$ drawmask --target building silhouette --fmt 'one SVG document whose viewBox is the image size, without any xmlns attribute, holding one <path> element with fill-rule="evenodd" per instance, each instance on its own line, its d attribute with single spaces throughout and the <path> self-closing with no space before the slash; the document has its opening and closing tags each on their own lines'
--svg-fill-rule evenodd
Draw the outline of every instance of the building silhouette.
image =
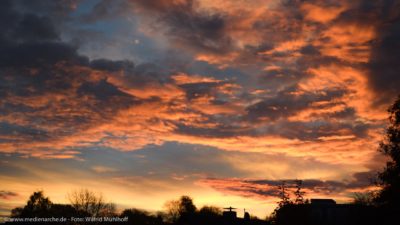
<svg viewBox="0 0 400 225">
<path fill-rule="evenodd" d="M 376 213 L 376 208 L 372 206 L 353 204 L 338 204 L 332 199 L 311 199 L 311 204 L 289 204 L 284 206 L 277 211 L 276 220 L 276 224 L 281 225 L 294 225 L 298 224 L 305 225 L 352 225 L 357 224 L 361 225 L 378 224 L 378 218 Z"/>
</svg>

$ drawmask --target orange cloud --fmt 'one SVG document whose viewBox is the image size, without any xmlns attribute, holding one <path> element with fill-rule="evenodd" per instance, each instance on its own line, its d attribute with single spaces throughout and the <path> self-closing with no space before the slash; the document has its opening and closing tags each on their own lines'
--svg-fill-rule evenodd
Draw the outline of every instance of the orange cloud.
<svg viewBox="0 0 400 225">
<path fill-rule="evenodd" d="M 301 9 L 304 13 L 305 15 L 305 19 L 308 20 L 322 23 L 326 23 L 329 22 L 334 19 L 342 12 L 348 8 L 344 5 L 338 6 L 325 6 L 325 7 L 312 4 L 308 3 L 304 3 L 303 5 L 302 3 Z"/>
<path fill-rule="evenodd" d="M 316 45 L 320 46 L 321 53 L 328 56 L 333 56 L 345 61 L 348 61 L 354 63 L 367 63 L 371 55 L 369 41 L 373 40 L 376 36 L 375 27 L 372 25 L 346 24 L 339 23 L 331 26 L 321 34 L 321 39 L 328 39 L 328 42 L 321 43 L 317 40 Z"/>
</svg>

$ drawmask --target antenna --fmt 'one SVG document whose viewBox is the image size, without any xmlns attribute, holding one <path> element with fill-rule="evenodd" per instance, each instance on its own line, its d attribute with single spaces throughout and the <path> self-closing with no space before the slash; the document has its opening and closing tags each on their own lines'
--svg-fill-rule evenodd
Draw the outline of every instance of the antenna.
<svg viewBox="0 0 400 225">
<path fill-rule="evenodd" d="M 230 206 L 231 207 L 225 208 L 223 208 L 230 211 L 228 212 L 231 212 L 236 209 L 238 208 L 234 208 Z"/>
</svg>

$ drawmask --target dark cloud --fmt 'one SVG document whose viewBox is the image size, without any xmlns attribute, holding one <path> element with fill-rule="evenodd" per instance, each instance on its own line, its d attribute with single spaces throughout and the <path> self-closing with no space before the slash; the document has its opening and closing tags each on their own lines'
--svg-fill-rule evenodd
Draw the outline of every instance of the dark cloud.
<svg viewBox="0 0 400 225">
<path fill-rule="evenodd" d="M 326 181 L 315 179 L 304 179 L 306 180 L 302 180 L 302 187 L 306 192 L 306 190 L 311 191 L 317 193 L 329 194 L 333 192 L 337 192 L 337 193 L 341 192 L 346 189 L 347 185 L 346 183 L 335 181 Z M 296 188 L 296 180 L 251 180 L 247 181 L 244 181 L 250 184 L 258 184 L 272 186 L 276 187 L 276 188 L 283 183 L 285 183 L 285 187 L 286 186 L 291 189 Z M 274 196 L 278 197 L 278 194 Z"/>
<path fill-rule="evenodd" d="M 14 192 L 10 191 L 0 190 L 0 199 L 7 199 L 18 196 L 18 194 Z"/>
<path fill-rule="evenodd" d="M 25 141 L 46 140 L 48 140 L 49 136 L 48 132 L 46 130 L 38 129 L 33 128 L 29 126 L 23 126 L 15 124 L 11 124 L 6 122 L 0 122 L 0 142 L 7 142 L 21 140 L 21 138 L 25 139 Z"/>
<path fill-rule="evenodd" d="M 327 117 L 330 118 L 337 118 L 354 119 L 356 116 L 356 112 L 354 108 L 350 107 L 347 107 L 342 110 L 335 112 L 331 112 L 326 114 Z"/>
<path fill-rule="evenodd" d="M 27 4 L 23 6 L 16 2 L 2 2 L 4 15 L 15 20 L 1 27 L 4 32 L 0 34 L 0 94 L 2 98 L 0 106 L 2 116 L 0 130 L 1 144 L 16 151 L 34 155 L 37 148 L 42 152 L 48 152 L 48 146 L 57 141 L 62 142 L 63 138 L 70 138 L 97 126 L 110 122 L 122 110 L 139 105 L 146 101 L 155 102 L 156 98 L 140 99 L 123 91 L 112 82 L 120 82 L 127 87 L 142 87 L 150 83 L 156 83 L 161 85 L 161 74 L 159 68 L 153 64 L 141 64 L 136 66 L 133 62 L 126 60 L 117 60 L 99 59 L 90 61 L 87 57 L 79 54 L 76 47 L 60 39 L 61 34 L 55 27 L 61 21 L 53 21 L 55 14 L 35 13 L 31 10 L 37 6 Z M 66 147 L 61 145 L 56 148 Z"/>
<path fill-rule="evenodd" d="M 103 70 L 112 72 L 123 71 L 129 71 L 127 72 L 133 71 L 133 70 L 135 66 L 133 62 L 132 61 L 124 60 L 114 61 L 106 59 L 97 59 L 91 61 L 90 64 L 91 67 L 98 70 Z"/>
<path fill-rule="evenodd" d="M 116 61 L 105 59 L 98 59 L 90 61 L 90 67 L 94 69 L 109 72 L 124 72 L 119 78 L 123 80 L 125 85 L 128 87 L 142 87 L 149 84 L 155 83 L 160 84 L 167 81 L 168 76 L 164 73 L 163 73 L 157 65 L 150 63 L 146 63 L 140 64 L 136 66 L 132 61 L 126 60 L 114 60 Z"/>
<path fill-rule="evenodd" d="M 296 179 L 290 180 L 287 179 L 283 180 L 262 180 L 240 179 L 225 179 L 209 178 L 201 181 L 205 184 L 215 189 L 224 193 L 228 193 L 245 197 L 266 199 L 271 197 L 276 198 L 280 197 L 279 185 L 285 184 L 287 190 L 291 195 L 291 192 L 296 190 Z M 373 185 L 370 179 L 372 172 L 362 172 L 353 174 L 353 178 L 349 181 L 320 180 L 316 179 L 308 179 L 302 180 L 302 188 L 305 193 L 306 197 L 317 194 L 330 195 L 345 194 L 350 195 L 354 192 L 353 189 L 360 189 L 367 188 Z"/>
<path fill-rule="evenodd" d="M 60 42 L 27 42 L 23 43 L 19 43 L 11 44 L 0 49 L 0 61 L 1 59 L 0 67 L 27 67 L 45 65 L 43 66 L 52 65 L 63 60 L 68 61 L 72 61 L 72 63 L 81 64 L 87 64 L 88 60 L 86 57 L 80 56 L 76 53 L 76 48 L 68 44 Z"/>
<path fill-rule="evenodd" d="M 188 125 L 184 123 L 176 123 L 175 125 L 176 127 L 174 131 L 179 134 L 182 134 L 192 136 L 200 137 L 219 138 L 225 138 L 234 137 L 242 135 L 251 135 L 251 129 L 246 127 L 237 126 L 231 125 L 228 123 L 220 123 L 217 125 L 213 124 L 213 118 L 208 121 L 202 121 L 202 125 L 204 127 L 193 125 Z M 214 125 L 212 128 L 206 127 L 208 123 Z M 214 120 L 216 122 L 221 122 L 217 120 Z"/>
<path fill-rule="evenodd" d="M 300 49 L 300 53 L 304 54 L 305 55 L 320 55 L 320 52 L 318 48 L 312 45 L 309 45 L 305 46 Z"/>
<path fill-rule="evenodd" d="M 283 91 L 280 91 L 276 96 L 269 98 L 265 99 L 247 107 L 247 117 L 252 121 L 257 121 L 261 119 L 276 120 L 281 118 L 285 118 L 310 107 L 312 103 L 323 101 L 330 101 L 336 98 L 342 97 L 347 91 L 343 89 L 333 90 L 328 90 L 315 93 L 302 93 L 298 94 L 295 86 L 292 86 Z"/>
<path fill-rule="evenodd" d="M 280 137 L 288 139 L 306 141 L 323 141 L 323 138 L 332 136 L 353 135 L 355 136 L 352 138 L 364 138 L 368 136 L 368 130 L 372 127 L 368 124 L 360 122 L 355 123 L 347 121 L 330 121 L 334 118 L 344 119 L 348 116 L 346 112 L 342 113 L 346 115 L 339 115 L 343 112 L 338 112 L 338 116 L 336 113 L 322 115 L 318 115 L 318 119 L 311 121 L 288 121 L 284 119 L 277 121 L 265 123 L 265 126 L 258 126 L 257 128 L 250 126 L 254 122 L 243 124 L 243 117 L 239 116 L 217 116 L 203 115 L 203 119 L 200 124 L 190 124 L 174 122 L 175 126 L 175 132 L 181 134 L 198 137 L 207 137 L 230 138 L 240 136 L 258 137 L 278 135 Z"/>
<path fill-rule="evenodd" d="M 354 135 L 354 138 L 363 138 L 368 136 L 368 131 L 371 127 L 368 123 L 364 123 L 360 121 L 354 123 L 353 119 L 357 117 L 355 109 L 351 107 L 347 107 L 345 102 L 339 101 L 335 101 L 347 93 L 345 89 L 335 89 L 317 92 L 297 92 L 296 86 L 280 91 L 277 95 L 270 97 L 248 106 L 245 114 L 231 115 L 206 114 L 194 111 L 187 111 L 186 113 L 193 112 L 200 113 L 203 119 L 197 123 L 185 123 L 185 121 L 171 121 L 175 126 L 174 132 L 186 135 L 200 137 L 212 137 L 225 138 L 241 136 L 258 137 L 273 135 L 277 135 L 284 138 L 306 141 L 322 141 L 323 138 L 333 136 Z M 192 100 L 198 97 L 215 97 L 219 95 L 214 90 L 225 82 L 208 82 L 206 83 L 194 83 L 181 85 L 185 92 L 188 99 Z M 293 116 L 303 110 L 312 110 L 310 114 L 313 119 L 309 121 L 304 121 L 288 120 L 288 117 Z M 322 113 L 316 113 L 321 109 L 329 109 L 336 106 L 344 108 L 336 111 L 326 111 Z M 211 105 L 226 104 L 224 101 L 215 100 L 210 102 Z M 322 105 L 314 105 L 320 102 L 325 103 Z M 256 128 L 252 124 L 259 124 Z M 262 127 L 260 123 L 266 124 Z"/>
<path fill-rule="evenodd" d="M 27 67 L 43 65 L 50 65 L 60 61 L 72 61 L 75 63 L 82 64 L 87 63 L 88 59 L 77 54 L 76 47 L 70 45 L 59 40 L 59 35 L 51 18 L 30 13 L 23 13 L 16 10 L 11 3 L 2 2 L 5 6 L 2 14 L 8 18 L 4 21 L 13 21 L 8 23 L 3 24 L 2 29 L 3 31 L 0 35 L 0 67 L 14 67 L 18 68 L 23 67 Z"/>
<path fill-rule="evenodd" d="M 43 17 L 39 17 L 33 14 L 25 14 L 22 19 L 17 26 L 15 30 L 14 37 L 23 41 L 38 41 L 55 40 L 59 39 L 58 34 L 54 26 L 51 22 L 49 18 Z"/>
<path fill-rule="evenodd" d="M 400 55 L 400 13 L 398 9 L 400 5 L 399 1 L 385 1 L 389 5 L 383 9 L 385 15 L 383 20 L 377 30 L 378 36 L 372 45 L 372 55 L 369 63 L 370 71 L 369 81 L 372 87 L 375 91 L 378 99 L 386 103 L 391 101 L 395 96 L 399 94 L 400 80 L 399 72 L 400 70 L 400 65 L 398 62 Z"/>
<path fill-rule="evenodd" d="M 47 16 L 51 17 L 53 21 L 57 21 L 69 17 L 69 13 L 74 11 L 78 4 L 80 0 L 56 0 L 58 1 L 50 0 L 35 1 L 25 0 L 13 0 L 14 9 L 15 8 L 24 13 L 32 13 L 37 14 L 43 16 Z"/>
<path fill-rule="evenodd" d="M 201 97 L 213 96 L 214 95 L 216 91 L 215 88 L 221 85 L 219 82 L 200 82 L 198 83 L 192 83 L 179 85 L 181 88 L 185 90 L 186 96 L 188 100 L 190 100 Z"/>
<path fill-rule="evenodd" d="M 196 1 L 191 0 L 175 2 L 161 0 L 153 1 L 143 1 L 134 1 L 135 4 L 158 15 L 158 22 L 165 24 L 168 36 L 172 38 L 176 44 L 197 51 L 211 52 L 215 54 L 223 54 L 230 51 L 233 46 L 233 42 L 231 38 L 225 35 L 226 24 L 224 15 L 210 11 L 202 11 L 198 10 Z"/>
<path fill-rule="evenodd" d="M 307 141 L 316 141 L 324 137 L 334 136 L 349 135 L 355 135 L 356 138 L 362 138 L 367 136 L 369 125 L 362 123 L 345 123 L 335 122 L 327 120 L 314 120 L 316 121 L 304 122 L 283 122 L 279 123 L 274 126 L 268 126 L 263 132 L 270 134 L 278 134 L 283 137 L 291 139 L 297 139 Z"/>
<path fill-rule="evenodd" d="M 82 83 L 80 87 L 77 90 L 78 95 L 83 96 L 91 95 L 93 96 L 100 101 L 110 101 L 110 104 L 111 103 L 110 99 L 118 97 L 121 101 L 121 98 L 126 98 L 126 101 L 122 101 L 126 104 L 130 105 L 128 100 L 134 100 L 133 96 L 131 96 L 121 91 L 116 87 L 105 80 L 104 79 L 97 82 L 88 82 Z"/>
<path fill-rule="evenodd" d="M 304 79 L 309 76 L 307 72 L 302 70 L 301 69 L 301 68 L 294 69 L 288 68 L 277 68 L 275 69 L 271 69 L 267 71 L 263 71 L 259 76 L 260 83 L 261 81 L 263 85 L 263 86 L 269 89 L 278 89 L 276 90 L 284 89 L 288 87 L 292 87 L 296 85 L 300 80 Z"/>
<path fill-rule="evenodd" d="M 100 59 L 97 59 L 90 61 L 90 67 L 96 70 L 98 70 L 113 73 L 111 72 L 124 72 L 119 75 L 119 79 L 123 80 L 124 84 L 128 87 L 133 87 L 138 88 L 153 84 L 162 85 L 166 83 L 170 83 L 173 81 L 168 77 L 173 73 L 165 69 L 154 63 L 142 63 L 137 65 L 133 62 L 129 60 L 118 60 Z M 113 76 L 112 74 L 108 75 Z"/>
<path fill-rule="evenodd" d="M 179 42 L 188 46 L 192 46 L 202 50 L 211 51 L 218 54 L 227 52 L 232 46 L 232 42 L 230 38 L 224 35 L 225 22 L 221 15 L 208 13 L 200 13 L 196 12 L 191 8 L 189 12 L 187 9 L 173 11 L 162 18 L 170 25 L 169 34 L 179 41 Z"/>
<path fill-rule="evenodd" d="M 131 1 L 137 5 L 135 6 L 143 7 L 143 9 L 158 12 L 171 11 L 175 9 L 173 8 L 189 9 L 193 8 L 194 2 L 193 0 L 174 1 L 164 0 L 147 1 L 145 0 L 133 0 L 135 1 Z"/>
<path fill-rule="evenodd" d="M 16 19 L 0 28 L 7 32 L 0 33 L 0 94 L 3 98 L 0 104 L 0 108 L 6 122 L 1 122 L 0 129 L 1 143 L 20 144 L 23 151 L 23 144 L 56 140 L 63 137 L 72 135 L 109 120 L 120 110 L 142 102 L 131 95 L 124 93 L 111 83 L 107 81 L 107 74 L 97 77 L 91 73 L 93 69 L 108 72 L 113 72 L 124 69 L 128 71 L 134 66 L 132 62 L 126 61 L 117 61 L 97 60 L 90 62 L 88 58 L 79 54 L 76 47 L 59 40 L 59 34 L 54 27 L 51 17 L 16 11 L 21 5 L 2 2 L 5 6 L 3 10 L 5 15 Z M 26 8 L 36 7 L 27 3 Z M 17 122 L 10 117 L 18 118 Z"/>
<path fill-rule="evenodd" d="M 369 186 L 376 183 L 378 171 L 372 170 L 366 172 L 362 172 L 354 173 L 353 176 L 354 180 L 350 182 L 347 186 L 351 188 L 359 188 Z"/>
</svg>

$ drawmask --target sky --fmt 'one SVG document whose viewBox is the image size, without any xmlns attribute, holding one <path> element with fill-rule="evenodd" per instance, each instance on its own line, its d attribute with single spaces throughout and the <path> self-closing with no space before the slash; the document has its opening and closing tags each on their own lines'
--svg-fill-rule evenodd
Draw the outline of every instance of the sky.
<svg viewBox="0 0 400 225">
<path fill-rule="evenodd" d="M 309 0 L 64 0 L 16 1 L 2 0 L 0 7 L 0 215 L 7 215 L 12 208 L 24 205 L 29 195 L 41 189 L 53 202 L 68 203 L 67 194 L 83 187 L 101 193 L 121 209 L 133 207 L 153 211 L 162 210 L 165 202 L 183 195 L 190 195 L 197 206 L 210 205 L 239 208 L 239 217 L 243 208 L 262 219 L 273 211 L 279 198 L 278 185 L 285 181 L 290 188 L 296 179 L 302 179 L 306 198 L 332 198 L 339 202 L 350 202 L 354 193 L 374 189 L 370 182 L 387 160 L 377 150 L 387 124 L 387 108 L 400 92 L 400 63 L 400 2 L 396 0 Z"/>
</svg>

